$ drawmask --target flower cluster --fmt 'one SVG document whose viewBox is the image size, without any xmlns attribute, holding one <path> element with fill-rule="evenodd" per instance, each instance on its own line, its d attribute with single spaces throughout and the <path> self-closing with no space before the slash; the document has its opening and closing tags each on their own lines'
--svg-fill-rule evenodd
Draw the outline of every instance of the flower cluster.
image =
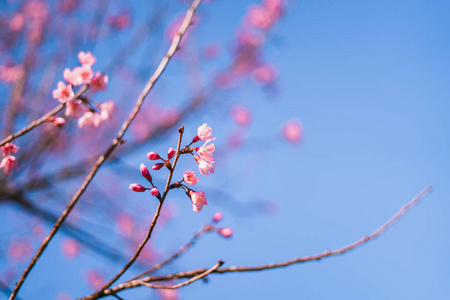
<svg viewBox="0 0 450 300">
<path fill-rule="evenodd" d="M 10 142 L 0 147 L 1 155 L 2 153 L 3 158 L 0 163 L 0 168 L 4 168 L 4 171 L 6 175 L 10 175 L 14 170 L 18 168 L 18 164 L 15 157 L 11 154 L 16 154 L 19 148 L 19 147 Z"/>
<path fill-rule="evenodd" d="M 212 136 L 212 130 L 206 123 L 198 127 L 197 134 L 192 140 L 190 144 L 186 146 L 178 152 L 173 148 L 169 148 L 167 154 L 167 160 L 154 151 L 147 153 L 147 158 L 152 161 L 159 161 L 152 166 L 152 170 L 155 171 L 159 170 L 165 167 L 172 173 L 174 170 L 174 166 L 171 161 L 172 158 L 177 157 L 183 154 L 192 154 L 197 163 L 198 163 L 200 174 L 204 176 L 214 173 L 214 166 L 212 165 L 214 162 L 213 153 L 215 150 L 215 146 L 211 142 L 216 138 Z M 208 204 L 205 193 L 202 191 L 194 191 L 187 185 L 191 186 L 196 185 L 199 181 L 199 179 L 193 171 L 188 170 L 183 173 L 183 179 L 174 183 L 169 186 L 169 189 L 179 188 L 183 188 L 190 199 L 193 206 L 193 212 L 199 212 L 203 207 L 203 206 Z M 136 192 L 145 192 L 146 190 L 150 190 L 152 195 L 160 199 L 166 195 L 161 196 L 157 187 L 153 184 L 153 180 L 147 167 L 143 164 L 141 164 L 140 169 L 142 176 L 151 184 L 152 188 L 148 188 L 136 183 L 131 184 L 129 188 Z M 203 146 L 194 148 L 191 148 L 191 145 L 199 141 L 205 142 Z M 198 155 L 192 153 L 196 151 Z"/>
<path fill-rule="evenodd" d="M 75 100 L 75 94 L 73 90 L 73 86 L 87 85 L 92 92 L 105 91 L 108 81 L 108 76 L 99 72 L 94 73 L 92 66 L 96 61 L 96 57 L 89 52 L 86 53 L 81 51 L 77 56 L 81 65 L 71 70 L 67 68 L 63 71 L 63 76 L 67 84 L 61 81 L 58 82 L 57 87 L 53 92 L 53 97 L 60 102 L 66 104 L 65 116 L 79 118 L 78 123 L 79 128 L 87 126 L 96 128 L 104 121 L 109 119 L 115 108 L 114 102 L 110 101 L 100 104 L 92 105 L 91 101 L 85 97 L 79 97 Z"/>
</svg>

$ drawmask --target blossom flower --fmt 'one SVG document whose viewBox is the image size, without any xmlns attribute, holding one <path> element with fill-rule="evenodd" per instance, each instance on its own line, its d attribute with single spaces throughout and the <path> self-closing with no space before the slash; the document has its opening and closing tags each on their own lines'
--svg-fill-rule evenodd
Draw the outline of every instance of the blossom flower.
<svg viewBox="0 0 450 300">
<path fill-rule="evenodd" d="M 160 157 L 157 153 L 152 151 L 153 152 L 149 152 L 147 155 L 147 158 L 151 160 L 156 160 L 160 158 Z"/>
<path fill-rule="evenodd" d="M 152 188 L 151 191 L 151 195 L 155 196 L 156 197 L 160 195 L 158 194 L 160 194 L 158 189 L 156 188 Z"/>
<path fill-rule="evenodd" d="M 209 128 L 205 122 L 203 125 L 198 127 L 198 131 L 197 135 L 194 139 L 198 138 L 197 141 L 200 140 L 207 142 L 205 141 L 211 141 L 215 139 L 215 137 L 211 136 L 212 132 L 212 130 L 210 126 Z"/>
<path fill-rule="evenodd" d="M 69 238 L 69 239 L 64 240 L 62 245 L 62 249 L 61 249 L 64 255 L 71 259 L 75 258 L 78 254 L 80 249 L 80 245 L 76 240 L 72 239 Z"/>
<path fill-rule="evenodd" d="M 169 148 L 167 155 L 168 155 L 168 159 L 170 159 L 174 157 L 176 153 L 176 150 L 173 148 Z"/>
<path fill-rule="evenodd" d="M 7 155 L 9 156 L 4 157 L 0 163 L 0 168 L 4 168 L 4 171 L 6 175 L 10 175 L 14 170 L 14 169 L 18 169 L 18 164 L 15 157 L 11 155 Z"/>
<path fill-rule="evenodd" d="M 207 205 L 208 203 L 205 193 L 202 191 L 196 191 L 190 190 L 189 193 L 190 198 L 193 205 L 193 210 L 194 212 L 198 212 L 202 209 L 203 205 Z"/>
<path fill-rule="evenodd" d="M 83 84 L 90 84 L 91 81 L 93 77 L 93 71 L 90 65 L 84 65 L 80 67 L 77 67 L 72 70 L 66 68 L 63 73 L 63 76 L 66 81 L 74 86 L 77 86 Z"/>
<path fill-rule="evenodd" d="M 277 73 L 275 69 L 271 65 L 267 64 L 264 64 L 253 71 L 253 79 L 258 83 L 263 85 L 267 85 L 275 81 L 277 77 Z"/>
<path fill-rule="evenodd" d="M 100 73 L 101 72 L 96 72 L 92 79 L 90 84 L 90 88 L 92 92 L 102 91 L 106 90 L 107 87 L 106 86 L 108 82 L 109 78 L 108 76 Z"/>
<path fill-rule="evenodd" d="M 218 222 L 223 218 L 223 214 L 220 212 L 218 212 L 214 214 L 212 221 L 214 222 Z"/>
<path fill-rule="evenodd" d="M 112 101 L 107 101 L 99 105 L 101 118 L 104 122 L 104 120 L 108 120 L 112 115 L 116 108 L 115 103 Z"/>
<path fill-rule="evenodd" d="M 77 118 L 78 117 L 85 112 L 85 109 L 83 105 L 81 100 L 75 100 L 67 103 L 66 104 L 65 116 L 69 117 L 73 117 Z"/>
<path fill-rule="evenodd" d="M 141 173 L 143 176 L 144 177 L 150 182 L 152 182 L 152 178 L 147 167 L 142 163 L 141 162 L 140 169 Z"/>
<path fill-rule="evenodd" d="M 207 141 L 203 146 L 195 148 L 198 153 L 201 159 L 202 159 L 208 162 L 212 163 L 214 162 L 213 155 L 212 157 L 214 150 L 215 152 L 215 147 L 213 143 L 210 144 L 209 145 Z"/>
<path fill-rule="evenodd" d="M 89 126 L 93 128 L 96 128 L 101 124 L 102 120 L 101 116 L 99 113 L 90 111 L 86 111 L 82 117 L 78 120 L 78 126 L 81 128 L 87 126 Z"/>
<path fill-rule="evenodd" d="M 220 230 L 218 231 L 221 236 L 222 234 L 222 236 L 227 238 L 231 237 L 233 233 L 232 229 L 228 228 L 220 228 L 222 229 L 218 229 Z"/>
<path fill-rule="evenodd" d="M 146 188 L 139 184 L 135 183 L 131 184 L 130 183 L 129 189 L 136 192 L 143 192 L 147 189 Z"/>
<path fill-rule="evenodd" d="M 285 138 L 289 141 L 293 143 L 299 142 L 301 139 L 302 135 L 302 131 L 301 126 L 299 122 L 295 120 L 291 120 L 284 125 L 282 129 L 282 133 Z"/>
<path fill-rule="evenodd" d="M 89 52 L 86 53 L 82 51 L 80 51 L 78 55 L 78 58 L 82 66 L 87 66 L 91 67 L 96 61 L 96 57 Z"/>
<path fill-rule="evenodd" d="M 71 101 L 74 96 L 74 92 L 73 92 L 71 84 L 66 85 L 61 81 L 59 81 L 57 85 L 57 89 L 53 90 L 52 94 L 54 99 L 56 99 L 61 102 L 63 103 L 64 102 Z"/>
<path fill-rule="evenodd" d="M 64 126 L 65 122 L 66 122 L 64 118 L 60 117 L 55 117 L 57 118 L 54 118 L 53 122 L 54 126 L 58 128 L 62 128 Z"/>
<path fill-rule="evenodd" d="M 199 165 L 199 169 L 202 176 L 208 175 L 214 173 L 214 166 L 210 163 L 206 161 L 195 155 L 194 157 Z"/>
<path fill-rule="evenodd" d="M 195 185 L 197 184 L 199 180 L 195 173 L 193 171 L 187 170 L 189 171 L 185 171 L 183 175 L 183 179 L 187 184 L 191 185 Z"/>
<path fill-rule="evenodd" d="M 0 150 L 2 154 L 4 157 L 9 155 L 12 154 L 16 154 L 19 148 L 19 147 L 14 144 L 15 143 L 9 142 L 4 145 L 0 147 Z"/>
<path fill-rule="evenodd" d="M 232 107 L 231 111 L 231 115 L 234 120 L 238 125 L 247 126 L 251 123 L 251 114 L 249 110 L 241 106 L 237 105 L 236 105 Z"/>
</svg>

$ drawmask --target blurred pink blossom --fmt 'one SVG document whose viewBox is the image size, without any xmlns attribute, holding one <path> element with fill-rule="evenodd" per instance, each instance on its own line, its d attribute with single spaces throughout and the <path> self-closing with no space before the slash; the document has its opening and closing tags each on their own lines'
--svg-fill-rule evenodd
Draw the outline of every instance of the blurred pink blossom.
<svg viewBox="0 0 450 300">
<path fill-rule="evenodd" d="M 79 253 L 80 248 L 80 244 L 75 240 L 70 238 L 66 239 L 65 239 L 62 244 L 62 251 L 65 256 L 70 259 L 72 259 L 76 257 Z"/>
<path fill-rule="evenodd" d="M 73 92 L 71 84 L 66 85 L 61 81 L 59 81 L 55 90 L 53 90 L 52 94 L 54 99 L 56 99 L 62 103 L 72 100 L 72 99 L 74 96 L 74 92 Z"/>
<path fill-rule="evenodd" d="M 18 169 L 18 164 L 15 157 L 11 155 L 8 155 L 1 160 L 0 165 L 0 169 L 3 168 L 6 175 L 11 175 L 14 170 L 17 169 Z"/>
<path fill-rule="evenodd" d="M 103 75 L 102 73 L 98 72 L 96 72 L 92 79 L 90 84 L 90 88 L 92 92 L 102 91 L 106 90 L 107 86 L 106 86 L 108 82 L 109 78 L 107 75 Z"/>
<path fill-rule="evenodd" d="M 249 110 L 239 105 L 234 105 L 231 110 L 231 115 L 236 123 L 240 125 L 247 126 L 251 123 L 251 114 Z"/>
<path fill-rule="evenodd" d="M 96 61 L 96 57 L 89 52 L 85 52 L 81 51 L 78 54 L 78 58 L 82 66 L 92 67 L 92 66 Z"/>
<path fill-rule="evenodd" d="M 102 118 L 100 114 L 96 112 L 88 111 L 86 111 L 81 117 L 78 121 L 78 125 L 80 128 L 85 127 L 98 128 L 102 121 Z"/>
<path fill-rule="evenodd" d="M 282 133 L 285 138 L 289 141 L 293 143 L 296 143 L 300 141 L 302 137 L 302 129 L 300 123 L 296 120 L 291 120 L 286 123 L 282 128 Z"/>
<path fill-rule="evenodd" d="M 77 118 L 78 117 L 85 112 L 85 109 L 83 105 L 81 100 L 75 100 L 67 103 L 66 104 L 65 116 L 69 117 L 73 117 Z"/>
</svg>

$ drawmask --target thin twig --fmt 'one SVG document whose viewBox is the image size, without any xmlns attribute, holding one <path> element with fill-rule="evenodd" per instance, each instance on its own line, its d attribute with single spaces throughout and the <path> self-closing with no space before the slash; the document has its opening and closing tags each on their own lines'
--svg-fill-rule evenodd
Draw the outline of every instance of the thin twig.
<svg viewBox="0 0 450 300">
<path fill-rule="evenodd" d="M 169 61 L 176 51 L 183 36 L 190 25 L 194 13 L 202 0 L 195 0 L 187 12 L 184 20 L 180 28 L 175 36 L 169 49 L 165 56 L 160 63 L 158 67 L 147 83 L 137 100 L 135 107 L 127 120 L 123 124 L 117 136 L 105 152 L 100 156 L 80 187 L 73 197 L 60 217 L 53 227 L 50 233 L 44 240 L 30 263 L 25 270 L 15 287 L 10 297 L 10 300 L 14 300 L 16 296 L 27 276 L 38 260 L 67 217 L 70 213 L 103 163 L 119 145 L 123 143 L 122 139 L 125 133 L 140 110 L 144 100 L 166 67 Z"/>
<path fill-rule="evenodd" d="M 196 243 L 196 241 L 207 232 L 210 232 L 209 228 L 211 228 L 211 224 L 207 224 L 200 230 L 196 232 L 189 242 L 185 244 L 175 253 L 167 259 L 153 266 L 152 268 L 137 275 L 131 279 L 129 280 L 135 280 L 147 275 L 151 274 L 155 272 L 171 262 L 180 256 Z"/>
<path fill-rule="evenodd" d="M 65 106 L 67 102 L 63 102 L 65 103 L 61 103 L 53 109 L 39 119 L 35 120 L 28 125 L 17 132 L 7 137 L 0 142 L 0 147 L 16 138 L 21 136 L 48 120 L 48 118 L 52 117 L 53 116 L 62 110 Z M 70 101 L 73 101 L 80 97 L 89 87 L 89 85 L 83 85 L 85 86 L 81 87 Z"/>
<path fill-rule="evenodd" d="M 220 274 L 234 272 L 246 272 L 259 271 L 277 268 L 286 267 L 294 264 L 320 260 L 320 259 L 345 253 L 360 246 L 377 237 L 383 233 L 396 222 L 409 210 L 416 205 L 426 196 L 431 192 L 433 186 L 429 185 L 424 189 L 408 203 L 401 208 L 395 215 L 379 228 L 371 234 L 364 237 L 348 245 L 338 249 L 330 251 L 328 250 L 318 254 L 309 256 L 305 256 L 282 262 L 251 267 L 243 266 L 234 266 L 227 268 L 218 269 L 210 273 L 218 273 Z M 143 282 L 153 282 L 168 281 L 183 278 L 189 278 L 205 272 L 208 270 L 203 268 L 184 272 L 180 272 L 161 276 L 149 276 L 144 278 L 123 283 L 104 291 L 105 295 L 141 286 Z"/>
<path fill-rule="evenodd" d="M 191 278 L 191 279 L 173 286 L 155 285 L 150 284 L 142 280 L 139 281 L 141 284 L 151 288 L 158 289 L 169 289 L 173 290 L 190 284 L 197 280 L 205 277 L 209 274 L 213 272 L 225 263 L 221 260 L 219 260 L 219 262 L 211 268 L 200 274 Z"/>
</svg>

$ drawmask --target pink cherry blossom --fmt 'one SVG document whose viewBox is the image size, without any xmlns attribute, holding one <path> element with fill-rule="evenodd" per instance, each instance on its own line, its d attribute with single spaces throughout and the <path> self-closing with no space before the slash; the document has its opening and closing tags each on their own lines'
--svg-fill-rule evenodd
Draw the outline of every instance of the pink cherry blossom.
<svg viewBox="0 0 450 300">
<path fill-rule="evenodd" d="M 101 124 L 102 120 L 101 116 L 99 113 L 90 111 L 86 111 L 81 117 L 78 121 L 78 126 L 81 128 L 87 126 L 94 128 L 96 128 Z"/>
<path fill-rule="evenodd" d="M 215 137 L 211 136 L 212 132 L 212 130 L 210 126 L 209 128 L 205 122 L 203 125 L 198 127 L 198 131 L 197 136 L 200 140 L 207 142 L 205 141 L 211 141 L 215 139 Z"/>
<path fill-rule="evenodd" d="M 140 169 L 141 173 L 143 176 L 144 177 L 150 182 L 152 182 L 152 178 L 147 167 L 142 163 L 141 162 Z"/>
<path fill-rule="evenodd" d="M 109 79 L 107 75 L 104 75 L 99 72 L 96 72 L 92 79 L 90 84 L 90 88 L 92 92 L 102 91 L 106 90 L 108 81 Z"/>
<path fill-rule="evenodd" d="M 78 254 L 80 249 L 80 245 L 76 240 L 68 238 L 70 239 L 64 239 L 62 246 L 62 251 L 64 255 L 71 259 L 75 258 Z"/>
<path fill-rule="evenodd" d="M 282 133 L 285 138 L 289 141 L 293 143 L 296 143 L 300 141 L 302 136 L 302 131 L 301 126 L 299 122 L 295 120 L 291 120 L 284 125 L 282 129 Z"/>
<path fill-rule="evenodd" d="M 212 221 L 214 222 L 218 222 L 223 218 L 223 214 L 220 212 L 218 212 L 214 214 Z"/>
<path fill-rule="evenodd" d="M 189 171 L 185 171 L 183 175 L 183 179 L 187 184 L 191 185 L 195 185 L 197 184 L 199 180 L 195 173 L 193 171 L 187 170 Z"/>
<path fill-rule="evenodd" d="M 65 116 L 69 117 L 73 117 L 77 118 L 78 117 L 85 112 L 85 109 L 83 105 L 81 100 L 76 100 L 68 102 L 66 104 Z"/>
<path fill-rule="evenodd" d="M 64 118 L 60 117 L 55 117 L 57 118 L 54 118 L 53 122 L 54 126 L 58 128 L 62 128 L 64 126 L 65 122 L 66 122 Z"/>
<path fill-rule="evenodd" d="M 264 64 L 253 71 L 253 77 L 256 82 L 260 84 L 265 85 L 269 84 L 275 81 L 277 77 L 277 73 L 273 66 L 272 66 L 268 64 Z"/>
<path fill-rule="evenodd" d="M 231 111 L 231 115 L 235 122 L 239 125 L 248 126 L 251 122 L 251 114 L 249 110 L 239 105 L 236 105 L 232 107 Z"/>
<path fill-rule="evenodd" d="M 173 148 L 169 148 L 167 155 L 168 155 L 168 159 L 170 159 L 174 157 L 176 153 L 176 150 Z"/>
<path fill-rule="evenodd" d="M 152 188 L 151 191 L 151 195 L 155 196 L 156 197 L 160 195 L 158 194 L 160 194 L 158 189 L 156 188 Z"/>
<path fill-rule="evenodd" d="M 66 81 L 67 82 L 72 85 L 75 86 L 77 86 L 81 84 L 81 78 L 76 72 L 72 71 L 68 68 L 66 68 L 63 72 L 63 76 Z"/>
<path fill-rule="evenodd" d="M 59 81 L 57 85 L 57 89 L 53 90 L 52 94 L 54 99 L 56 99 L 61 102 L 66 102 L 72 100 L 73 96 L 74 98 L 74 93 L 70 84 L 66 85 L 61 81 Z"/>
<path fill-rule="evenodd" d="M 0 163 L 0 169 L 3 168 L 6 175 L 10 175 L 15 170 L 13 169 L 18 169 L 18 164 L 15 157 L 11 155 L 7 155 L 9 156 L 4 157 Z"/>
<path fill-rule="evenodd" d="M 7 156 L 11 154 L 16 154 L 19 148 L 19 147 L 14 144 L 15 143 L 9 142 L 4 145 L 0 147 L 0 150 L 3 156 Z"/>
<path fill-rule="evenodd" d="M 214 166 L 210 163 L 206 161 L 195 155 L 194 157 L 199 165 L 199 169 L 202 176 L 208 175 L 214 173 Z"/>
<path fill-rule="evenodd" d="M 233 232 L 232 229 L 228 228 L 223 228 L 219 229 L 219 234 L 223 236 L 224 237 L 228 238 L 232 236 Z"/>
<path fill-rule="evenodd" d="M 152 151 L 151 153 L 150 151 L 147 155 L 147 158 L 151 160 L 155 160 L 160 159 L 160 157 L 157 153 Z"/>
<path fill-rule="evenodd" d="M 213 158 L 213 152 L 215 151 L 215 147 L 213 143 L 210 144 L 209 145 L 207 141 L 203 146 L 195 148 L 198 153 L 201 159 L 211 163 L 215 162 Z"/>
<path fill-rule="evenodd" d="M 111 117 L 113 113 L 116 109 L 115 103 L 114 102 L 110 100 L 111 101 L 107 101 L 101 104 L 99 104 L 99 107 L 101 111 L 100 113 L 102 121 L 107 120 Z"/>
<path fill-rule="evenodd" d="M 193 210 L 194 212 L 198 212 L 202 209 L 203 205 L 207 205 L 208 203 L 205 193 L 202 191 L 196 191 L 190 190 L 189 193 L 193 206 Z"/>
<path fill-rule="evenodd" d="M 146 188 L 139 184 L 135 183 L 131 184 L 130 183 L 129 189 L 136 192 L 143 192 L 147 189 Z"/>
<path fill-rule="evenodd" d="M 64 77 L 66 81 L 74 86 L 77 86 L 83 84 L 90 84 L 91 81 L 93 77 L 93 71 L 90 65 L 83 65 L 83 66 L 74 68 L 72 71 L 69 69 L 65 69 L 63 73 L 63 77 Z"/>
<path fill-rule="evenodd" d="M 96 57 L 89 52 L 86 52 L 80 51 L 78 55 L 78 58 L 82 66 L 87 66 L 91 67 L 96 61 Z"/>
</svg>

